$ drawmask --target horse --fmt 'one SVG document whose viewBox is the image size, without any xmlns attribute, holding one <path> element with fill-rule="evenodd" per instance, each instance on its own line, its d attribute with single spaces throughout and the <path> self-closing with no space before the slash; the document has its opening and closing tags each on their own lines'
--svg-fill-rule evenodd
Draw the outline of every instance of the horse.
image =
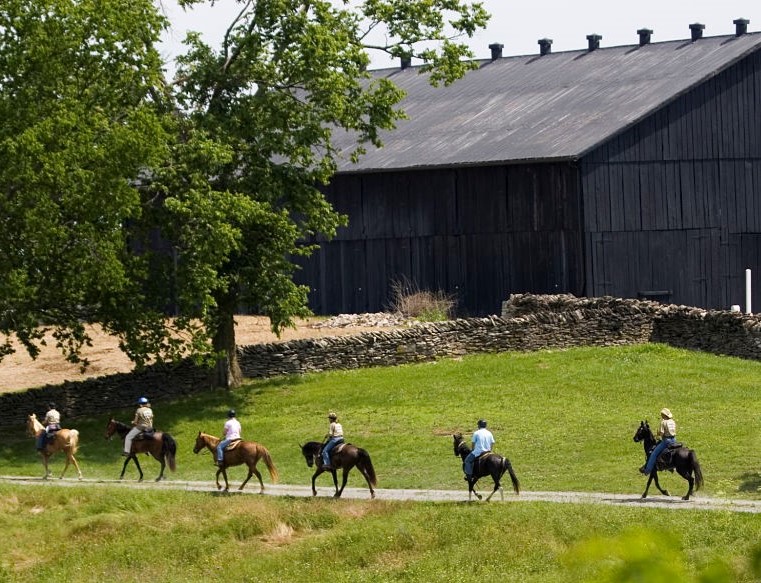
<svg viewBox="0 0 761 583">
<path fill-rule="evenodd" d="M 506 470 L 509 473 L 515 494 L 520 494 L 520 484 L 509 459 L 493 453 L 489 452 L 475 459 L 472 477 L 468 479 L 469 495 L 471 501 L 473 493 L 480 501 L 483 497 L 475 491 L 475 483 L 482 477 L 490 475 L 494 482 L 494 489 L 486 499 L 487 503 L 491 498 L 498 489 L 501 497 L 504 501 L 504 494 L 500 481 Z M 471 450 L 464 441 L 461 433 L 457 433 L 453 435 L 454 455 L 461 457 L 463 464 L 466 458 L 471 452 Z"/>
<path fill-rule="evenodd" d="M 149 435 L 138 435 L 132 442 L 130 455 L 125 459 L 119 479 L 123 480 L 129 460 L 133 461 L 139 473 L 139 481 L 143 481 L 143 473 L 136 454 L 143 453 L 152 455 L 160 464 L 160 472 L 155 481 L 161 481 L 164 476 L 165 467 L 167 464 L 172 472 L 176 470 L 176 457 L 177 446 L 173 437 L 165 432 L 156 431 Z M 105 439 L 111 439 L 115 432 L 123 439 L 132 427 L 111 417 L 105 431 Z"/>
<path fill-rule="evenodd" d="M 690 484 L 686 495 L 681 500 L 688 500 L 693 492 L 698 490 L 703 484 L 703 478 L 702 471 L 695 452 L 688 448 L 681 445 L 679 447 L 666 449 L 659 457 L 653 470 L 650 474 L 642 499 L 646 498 L 650 485 L 654 481 L 657 488 L 663 495 L 670 496 L 669 492 L 661 488 L 657 476 L 658 471 L 670 470 L 674 469 Z M 650 453 L 658 443 L 651 430 L 647 421 L 641 421 L 634 435 L 633 442 L 643 442 L 646 463 Z M 667 454 L 671 454 L 671 459 L 664 458 Z"/>
<path fill-rule="evenodd" d="M 82 480 L 82 474 L 75 456 L 78 449 L 79 432 L 75 429 L 62 429 L 55 432 L 53 439 L 47 442 L 41 453 L 42 455 L 42 461 L 45 471 L 43 479 L 47 479 L 53 474 L 49 468 L 48 461 L 51 456 L 59 451 L 63 451 L 66 455 L 66 463 L 59 479 L 62 479 L 71 462 L 76 469 L 78 474 L 78 479 Z M 40 433 L 45 431 L 45 428 L 33 412 L 28 416 L 27 423 L 27 433 L 36 439 Z"/>
<path fill-rule="evenodd" d="M 237 490 L 241 491 L 252 476 L 256 476 L 260 484 L 260 494 L 265 490 L 261 474 L 255 467 L 261 458 L 266 465 L 273 483 L 277 483 L 279 476 L 278 472 L 266 447 L 258 443 L 251 441 L 238 440 L 229 445 L 223 453 L 223 462 L 219 467 L 216 473 L 216 480 L 217 490 L 222 489 L 219 480 L 220 473 L 224 477 L 225 485 L 224 492 L 228 492 L 229 486 L 226 468 L 233 466 L 244 464 L 248 465 L 248 475 Z M 212 459 L 216 461 L 216 449 L 221 439 L 199 431 L 193 451 L 196 454 L 204 448 L 209 449 L 212 453 Z"/>
<path fill-rule="evenodd" d="M 335 447 L 331 452 L 331 464 L 333 469 L 329 470 L 332 476 L 335 488 L 334 498 L 340 498 L 346 485 L 350 470 L 356 466 L 367 482 L 370 491 L 371 499 L 375 499 L 375 492 L 372 486 L 377 486 L 377 480 L 375 472 L 370 456 L 366 450 L 347 443 Z M 310 441 L 303 445 L 298 444 L 309 468 L 314 465 L 316 470 L 312 477 L 312 494 L 316 497 L 315 479 L 326 470 L 322 468 L 321 451 L 322 443 L 314 441 Z M 336 471 L 337 467 L 343 470 L 341 486 L 339 490 Z"/>
</svg>

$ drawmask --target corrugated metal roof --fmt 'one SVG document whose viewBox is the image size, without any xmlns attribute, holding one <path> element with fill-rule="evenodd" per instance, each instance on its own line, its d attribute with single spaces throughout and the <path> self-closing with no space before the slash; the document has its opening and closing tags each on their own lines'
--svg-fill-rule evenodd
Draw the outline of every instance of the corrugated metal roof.
<svg viewBox="0 0 761 583">
<path fill-rule="evenodd" d="M 347 160 L 340 165 L 340 172 L 372 171 L 442 166 L 576 158 L 636 122 L 690 88 L 709 78 L 760 47 L 761 33 L 750 33 L 740 36 L 707 37 L 693 42 L 686 40 L 605 48 L 503 58 L 481 62 L 481 67 L 448 87 L 433 88 L 417 68 L 379 70 L 374 73 L 391 79 L 408 93 L 402 104 L 410 119 L 399 122 L 397 129 L 383 134 L 384 148 L 372 149 L 356 165 Z"/>
</svg>

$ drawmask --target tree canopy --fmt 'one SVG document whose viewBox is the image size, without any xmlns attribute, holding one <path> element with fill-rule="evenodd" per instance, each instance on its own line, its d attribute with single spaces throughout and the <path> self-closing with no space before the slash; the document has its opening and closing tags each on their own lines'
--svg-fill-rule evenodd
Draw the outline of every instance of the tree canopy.
<svg viewBox="0 0 761 583">
<path fill-rule="evenodd" d="M 329 238 L 347 221 L 328 204 L 320 189 L 335 173 L 341 153 L 333 143 L 336 132 L 350 132 L 356 139 L 352 159 L 381 144 L 380 134 L 404 117 L 401 89 L 369 70 L 372 51 L 422 59 L 421 70 L 434 85 L 452 83 L 476 65 L 464 40 L 489 19 L 480 4 L 456 0 L 228 0 L 236 11 L 219 46 L 208 46 L 198 33 L 189 33 L 173 79 L 166 79 L 156 48 L 166 22 L 159 7 L 146 0 L 10 0 L 0 20 L 0 111 L 7 122 L 0 130 L 0 176 L 3 255 L 0 259 L 0 332 L 18 337 L 33 355 L 40 338 L 40 324 L 53 326 L 65 355 L 75 361 L 87 337 L 83 322 L 98 322 L 122 339 L 122 347 L 137 364 L 191 354 L 217 358 L 220 384 L 237 383 L 233 315 L 245 304 L 270 317 L 275 332 L 291 324 L 294 317 L 307 315 L 307 290 L 293 282 L 294 258 L 314 250 L 307 242 L 317 235 Z M 202 0 L 179 0 L 188 9 Z"/>
</svg>

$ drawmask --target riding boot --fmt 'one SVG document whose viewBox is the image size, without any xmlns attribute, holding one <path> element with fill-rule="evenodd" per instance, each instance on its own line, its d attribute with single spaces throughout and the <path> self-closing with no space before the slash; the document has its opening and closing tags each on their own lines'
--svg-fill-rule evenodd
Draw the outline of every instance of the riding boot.
<svg viewBox="0 0 761 583">
<path fill-rule="evenodd" d="M 646 470 L 646 465 L 644 465 L 639 468 L 639 472 L 645 475 L 649 474 L 648 473 Z"/>
</svg>

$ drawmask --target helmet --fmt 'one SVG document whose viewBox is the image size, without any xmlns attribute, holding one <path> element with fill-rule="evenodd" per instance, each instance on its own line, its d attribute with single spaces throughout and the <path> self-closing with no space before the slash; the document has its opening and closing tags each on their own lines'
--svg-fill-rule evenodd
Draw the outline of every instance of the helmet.
<svg viewBox="0 0 761 583">
<path fill-rule="evenodd" d="M 333 412 L 331 412 L 328 414 L 328 418 L 331 420 L 336 420 L 337 418 L 337 414 Z"/>
<path fill-rule="evenodd" d="M 230 409 L 227 414 L 228 419 L 229 418 L 232 418 L 236 416 L 236 412 L 234 409 Z"/>
<path fill-rule="evenodd" d="M 137 404 L 142 405 L 148 404 L 149 402 L 149 401 L 146 397 L 142 396 L 137 400 Z"/>
<path fill-rule="evenodd" d="M 48 405 L 48 409 L 57 409 L 56 404 L 53 402 L 49 402 Z"/>
<path fill-rule="evenodd" d="M 477 424 L 479 428 L 485 428 L 487 425 L 487 421 L 484 419 L 480 419 Z"/>
</svg>

